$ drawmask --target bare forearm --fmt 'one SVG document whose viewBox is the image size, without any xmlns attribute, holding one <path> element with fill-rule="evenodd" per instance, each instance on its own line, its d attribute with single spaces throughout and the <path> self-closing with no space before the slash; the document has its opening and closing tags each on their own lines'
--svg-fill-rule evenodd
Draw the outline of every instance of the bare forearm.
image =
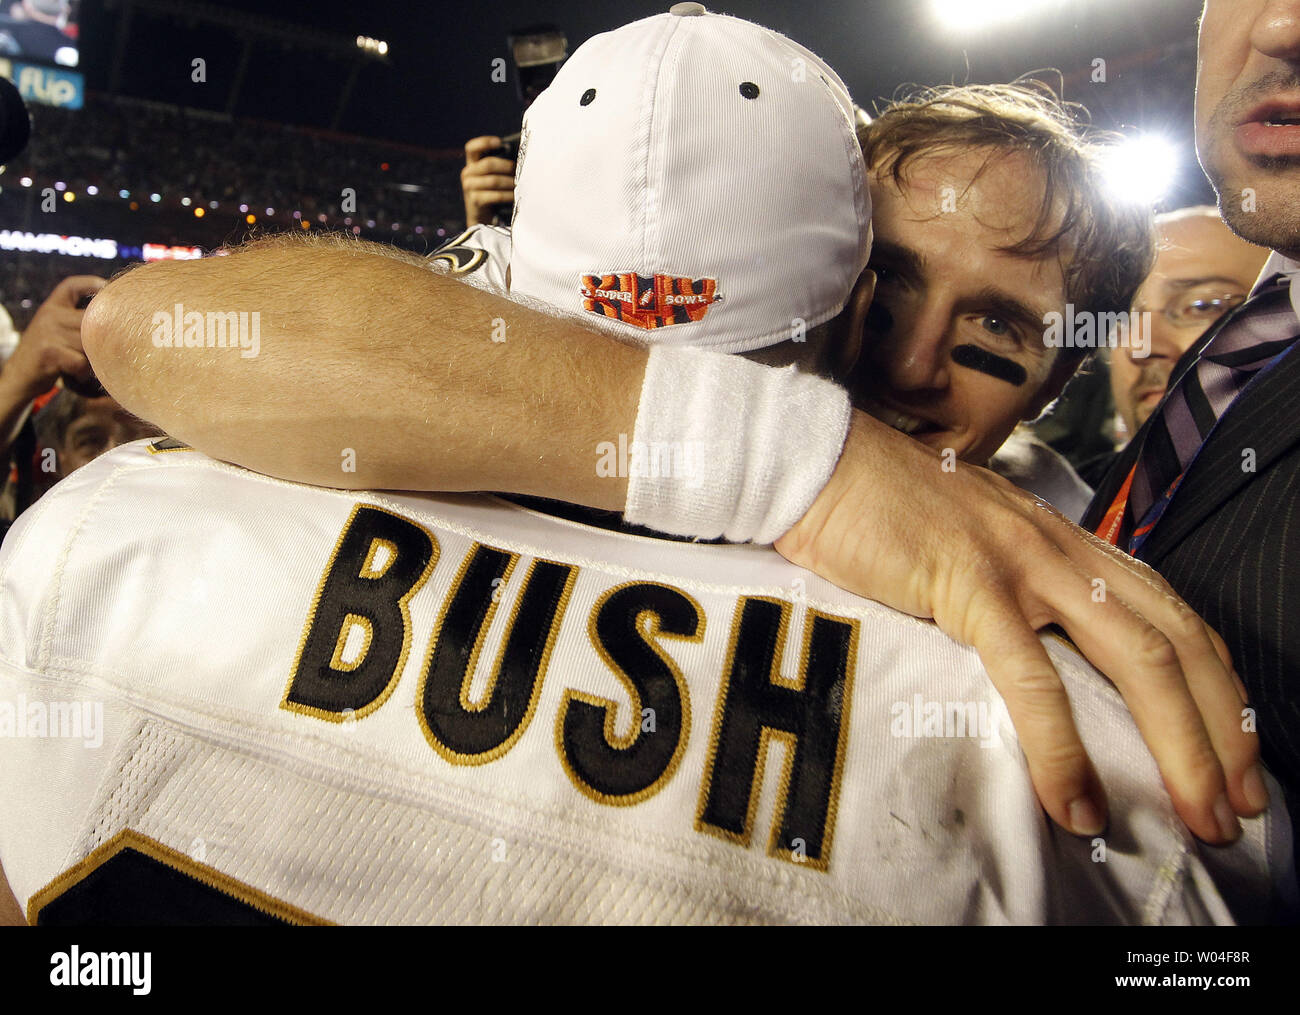
<svg viewBox="0 0 1300 1015">
<path fill-rule="evenodd" d="M 223 258 L 161 263 L 131 271 L 106 287 L 90 306 L 83 329 L 87 352 L 101 382 L 126 408 L 213 456 L 282 478 L 335 487 L 456 491 L 485 489 L 555 497 L 603 508 L 620 509 L 626 496 L 626 479 L 596 475 L 597 445 L 632 431 L 646 353 L 405 262 L 354 248 L 292 245 L 251 249 Z M 157 347 L 153 315 L 174 315 L 176 303 L 187 313 L 238 313 L 259 314 L 258 341 L 238 348 Z"/>
</svg>

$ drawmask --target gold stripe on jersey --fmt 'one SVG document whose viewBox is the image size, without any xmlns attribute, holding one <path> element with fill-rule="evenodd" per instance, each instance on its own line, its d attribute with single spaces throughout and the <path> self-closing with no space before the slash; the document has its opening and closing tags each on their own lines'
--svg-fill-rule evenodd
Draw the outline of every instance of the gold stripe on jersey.
<svg viewBox="0 0 1300 1015">
<path fill-rule="evenodd" d="M 576 788 L 595 802 L 615 806 L 634 805 L 655 795 L 675 774 L 688 743 L 691 729 L 691 708 L 688 685 L 675 661 L 656 641 L 662 637 L 698 643 L 703 640 L 707 618 L 698 600 L 681 590 L 663 583 L 634 581 L 621 584 L 606 590 L 596 601 L 588 620 L 587 633 L 593 649 L 627 691 L 631 702 L 631 721 L 629 735 L 618 737 L 616 720 L 619 703 L 612 699 L 572 689 L 565 689 L 559 708 L 554 729 L 556 750 L 564 770 Z M 695 616 L 690 633 L 681 634 L 662 630 L 658 612 L 649 606 L 637 613 L 634 625 L 645 647 L 661 661 L 675 684 L 681 712 L 675 747 L 666 765 L 650 784 L 632 793 L 611 794 L 593 786 L 575 770 L 565 732 L 571 704 L 578 702 L 603 710 L 603 733 L 605 744 L 614 751 L 629 751 L 644 733 L 642 726 L 643 701 L 636 683 L 612 657 L 597 631 L 597 622 L 609 602 L 617 595 L 643 587 L 660 589 L 673 594 L 689 605 Z"/>
<path fill-rule="evenodd" d="M 290 677 L 279 707 L 286 710 L 336 723 L 364 718 L 383 705 L 395 688 L 408 658 L 412 639 L 412 630 L 409 603 L 424 585 L 437 563 L 441 550 L 437 538 L 427 527 L 402 514 L 364 503 L 356 503 L 343 527 L 319 580 L 296 651 Z M 348 536 L 363 511 L 389 516 L 423 533 L 430 542 L 430 558 L 407 592 L 398 599 L 397 603 L 402 623 L 403 639 L 399 655 L 384 689 L 360 709 L 334 711 L 290 700 L 302 664 L 304 651 L 315 624 L 323 596 Z M 377 580 L 389 571 L 397 559 L 399 551 L 394 541 L 374 536 L 368 548 L 363 567 L 357 576 Z M 382 571 L 371 576 L 364 573 L 373 562 L 377 543 L 384 543 L 389 552 L 389 557 Z M 367 635 L 364 652 L 344 672 L 354 672 L 365 660 L 373 642 L 372 626 L 367 619 Z M 339 640 L 346 637 L 348 625 L 344 622 L 338 635 Z M 335 642 L 335 659 L 342 651 L 342 644 Z"/>
<path fill-rule="evenodd" d="M 307 926 L 331 926 L 331 922 L 276 898 L 135 830 L 127 828 L 123 830 L 35 893 L 28 902 L 27 922 L 35 927 L 43 909 L 125 850 L 134 850 L 202 884 L 251 907 L 288 923 Z"/>
</svg>

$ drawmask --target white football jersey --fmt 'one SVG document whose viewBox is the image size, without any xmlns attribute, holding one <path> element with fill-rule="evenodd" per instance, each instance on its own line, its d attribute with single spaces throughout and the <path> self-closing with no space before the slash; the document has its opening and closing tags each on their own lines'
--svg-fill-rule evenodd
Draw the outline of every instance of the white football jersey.
<svg viewBox="0 0 1300 1015">
<path fill-rule="evenodd" d="M 272 480 L 165 442 L 125 444 L 71 475 L 21 518 L 0 548 L 0 862 L 32 922 L 247 921 L 366 923 L 1005 923 L 1072 922 L 1195 923 L 1269 919 L 1290 888 L 1290 831 L 1280 801 L 1230 849 L 1201 847 L 1178 822 L 1154 764 L 1117 692 L 1060 639 L 1045 638 L 1111 802 L 1110 832 L 1090 842 L 1054 828 L 1037 803 L 1014 731 L 976 656 L 926 623 L 843 592 L 760 546 L 688 544 L 593 528 L 488 496 L 421 496 L 326 490 Z"/>
</svg>

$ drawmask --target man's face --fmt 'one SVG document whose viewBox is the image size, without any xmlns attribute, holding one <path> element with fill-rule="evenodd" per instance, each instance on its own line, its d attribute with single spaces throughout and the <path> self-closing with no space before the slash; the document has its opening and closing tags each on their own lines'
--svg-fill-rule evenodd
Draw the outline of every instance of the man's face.
<svg viewBox="0 0 1300 1015">
<path fill-rule="evenodd" d="M 83 412 L 68 425 L 61 447 L 57 448 L 56 460 L 59 476 L 65 477 L 109 450 L 122 444 L 149 436 L 156 436 L 160 433 L 156 428 L 135 418 L 109 396 L 85 400 Z"/>
<path fill-rule="evenodd" d="M 1235 231 L 1253 243 L 1300 257 L 1300 3 L 1277 0 L 1208 0 L 1201 23 L 1196 108 L 1197 147 L 1203 167 L 1219 192 L 1221 213 Z"/>
<path fill-rule="evenodd" d="M 1140 349 L 1118 346 L 1110 356 L 1110 381 L 1116 407 L 1130 436 L 1145 422 L 1163 397 L 1171 372 L 1179 357 L 1224 313 L 1247 296 L 1263 266 L 1268 251 L 1246 243 L 1233 234 L 1216 215 L 1197 214 L 1165 222 L 1160 226 L 1158 251 L 1153 270 L 1135 296 L 1133 312 L 1149 312 L 1149 356 L 1136 356 Z"/>
<path fill-rule="evenodd" d="M 1064 271 L 1058 257 L 1021 257 L 998 249 L 1019 242 L 1031 233 L 1040 207 L 1041 174 L 1018 155 L 997 155 L 972 184 L 988 157 L 987 150 L 920 157 L 910 164 L 901 188 L 887 173 L 871 174 L 875 242 L 870 264 L 879 277 L 858 367 L 850 385 L 856 405 L 937 450 L 952 448 L 961 459 L 982 465 L 994 454 L 1022 418 L 1033 418 L 1064 383 L 1053 371 L 1059 350 L 1044 344 L 1045 314 L 1062 311 L 1066 302 Z"/>
</svg>

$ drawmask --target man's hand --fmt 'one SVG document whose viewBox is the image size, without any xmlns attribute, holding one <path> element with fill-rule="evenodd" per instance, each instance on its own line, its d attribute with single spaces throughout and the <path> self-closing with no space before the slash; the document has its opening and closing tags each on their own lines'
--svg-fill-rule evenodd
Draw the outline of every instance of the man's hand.
<svg viewBox="0 0 1300 1015">
<path fill-rule="evenodd" d="M 49 390 L 62 374 L 84 380 L 91 375 L 90 365 L 83 349 L 81 327 L 84 311 L 76 306 L 84 295 L 95 293 L 107 283 L 103 278 L 86 275 L 63 278 L 40 307 L 23 333 L 18 347 L 5 365 L 3 376 L 7 385 L 28 401 Z"/>
<path fill-rule="evenodd" d="M 22 335 L 19 344 L 0 372 L 0 461 L 6 460 L 13 443 L 27 418 L 32 401 L 52 387 L 61 375 L 70 379 L 70 383 L 89 381 L 93 374 L 83 347 L 81 328 L 84 311 L 77 306 L 83 296 L 97 292 L 106 282 L 98 276 L 70 276 L 59 283 L 38 310 Z"/>
<path fill-rule="evenodd" d="M 494 136 L 481 136 L 470 140 L 465 146 L 466 165 L 461 172 L 461 178 L 467 225 L 490 224 L 493 219 L 494 205 L 514 202 L 515 162 L 488 154 L 502 146 L 502 138 Z"/>
<path fill-rule="evenodd" d="M 1052 623 L 1063 627 L 1082 653 L 1119 687 L 1156 761 L 1178 813 L 1199 838 L 1219 845 L 1241 834 L 1236 815 L 1254 816 L 1269 803 L 1258 765 L 1258 737 L 1242 732 L 1243 690 L 1222 640 L 1173 591 L 1154 570 L 1078 528 L 1039 501 L 987 470 L 960 464 L 946 472 L 938 453 L 857 411 L 843 455 L 829 483 L 804 518 L 774 546 L 785 557 L 848 590 L 913 615 L 933 619 L 948 636 L 975 648 L 1006 703 L 1041 801 L 1054 821 L 1080 835 L 1100 834 L 1105 824 L 1105 796 L 1073 723 L 1066 691 L 1035 631 Z"/>
</svg>

